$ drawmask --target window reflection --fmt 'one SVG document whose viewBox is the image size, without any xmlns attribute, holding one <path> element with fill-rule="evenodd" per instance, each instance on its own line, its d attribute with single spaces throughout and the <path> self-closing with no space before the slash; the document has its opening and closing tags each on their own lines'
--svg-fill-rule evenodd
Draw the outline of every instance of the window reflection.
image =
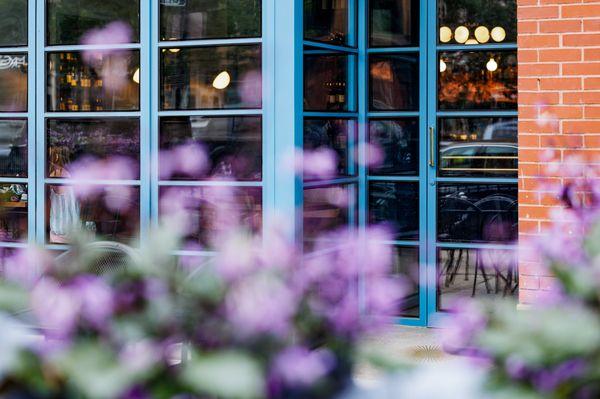
<svg viewBox="0 0 600 399">
<path fill-rule="evenodd" d="M 139 230 L 140 210 L 140 192 L 138 187 L 120 186 L 108 186 L 99 188 L 99 192 L 95 195 L 83 198 L 77 195 L 73 186 L 65 185 L 48 185 L 46 191 L 46 228 L 48 243 L 67 244 L 71 242 L 75 234 L 85 234 L 94 239 L 127 242 L 135 238 Z"/>
<path fill-rule="evenodd" d="M 27 185 L 21 184 L 0 184 L 0 241 L 5 242 L 17 242 L 26 240 L 28 228 L 28 189 Z"/>
<path fill-rule="evenodd" d="M 27 112 L 28 106 L 28 59 L 26 54 L 22 53 L 14 53 L 6 54 L 0 54 L 0 112 Z"/>
<path fill-rule="evenodd" d="M 420 298 L 419 251 L 419 247 L 405 247 L 395 246 L 393 254 L 392 275 L 402 279 L 402 283 L 406 290 L 405 295 L 398 309 L 398 316 L 419 318 L 420 312 Z"/>
<path fill-rule="evenodd" d="M 161 175 L 165 175 L 169 165 L 170 157 L 176 155 L 164 151 L 183 146 L 196 144 L 201 145 L 208 155 L 210 162 L 204 176 L 175 176 L 175 180 L 184 179 L 195 179 L 204 177 L 233 179 L 238 180 L 261 180 L 262 172 L 262 122 L 260 117 L 249 116 L 213 117 L 195 116 L 197 117 L 176 117 L 160 118 L 160 148 L 163 152 L 160 159 Z"/>
<path fill-rule="evenodd" d="M 356 127 L 354 120 L 342 119 L 322 119 L 306 118 L 304 121 L 304 149 L 308 151 L 313 151 L 319 149 L 327 149 L 335 153 L 337 160 L 337 174 L 340 176 L 347 176 L 355 174 L 354 168 L 352 164 L 353 154 L 350 153 L 350 148 L 351 140 L 355 141 Z"/>
<path fill-rule="evenodd" d="M 337 243 L 336 238 L 327 234 L 348 226 L 354 225 L 354 219 L 352 214 L 355 201 L 354 196 L 356 195 L 355 186 L 351 185 L 338 185 L 315 188 L 305 189 L 303 197 L 303 232 L 306 249 L 312 248 L 315 244 L 324 245 L 329 241 L 333 244 Z"/>
<path fill-rule="evenodd" d="M 372 158 L 368 163 L 372 165 L 369 172 L 373 175 L 419 175 L 419 123 L 418 118 L 412 118 L 410 119 L 378 120 L 371 120 L 369 123 L 369 139 L 373 147 L 369 154 Z"/>
<path fill-rule="evenodd" d="M 478 184 L 456 183 L 440 183 L 438 187 L 438 213 L 437 234 L 439 241 L 450 242 L 512 242 L 517 239 L 518 231 L 518 206 L 517 202 L 518 192 L 516 185 L 485 183 Z"/>
<path fill-rule="evenodd" d="M 161 34 L 161 40 L 182 40 L 259 37 L 261 33 L 261 0 L 188 0 L 187 1 L 161 2 L 160 6 Z"/>
<path fill-rule="evenodd" d="M 348 0 L 304 0 L 304 37 L 307 39 L 341 45 L 353 45 L 353 43 L 349 43 Z"/>
<path fill-rule="evenodd" d="M 339 54 L 331 54 L 321 55 L 305 55 L 304 60 L 304 109 L 307 111 L 354 111 L 353 99 L 354 93 L 349 93 L 349 84 L 350 74 L 354 72 L 350 65 L 350 56 Z"/>
<path fill-rule="evenodd" d="M 26 46 L 28 42 L 28 0 L 12 0 L 10 1 L 0 1 L 0 47 L 9 47 Z"/>
<path fill-rule="evenodd" d="M 139 68 L 140 64 L 139 51 L 131 50 L 115 50 L 117 51 L 65 52 L 48 53 L 47 86 L 47 109 L 51 112 L 70 112 L 133 111 L 139 110 Z"/>
<path fill-rule="evenodd" d="M 418 110 L 419 104 L 419 59 L 417 54 L 396 54 L 394 55 L 383 55 L 371 56 L 369 60 L 370 78 L 370 109 L 373 111 L 405 111 Z"/>
<path fill-rule="evenodd" d="M 516 42 L 517 27 L 516 0 L 438 0 L 438 15 L 440 31 L 439 38 L 441 43 L 452 44 L 477 44 L 511 42 Z"/>
<path fill-rule="evenodd" d="M 438 87 L 439 110 L 486 109 L 517 109 L 517 57 L 515 51 L 481 52 L 440 52 L 440 69 Z"/>
<path fill-rule="evenodd" d="M 230 46 L 175 49 L 164 49 L 161 55 L 161 109 L 168 110 L 217 109 L 246 108 L 260 108 L 262 103 L 261 52 L 260 46 L 250 45 L 248 46 Z"/>
<path fill-rule="evenodd" d="M 518 124 L 516 118 L 440 118 L 439 123 L 440 167 L 439 172 L 440 176 L 451 177 L 499 176 L 504 177 L 516 177 L 518 164 Z"/>
<path fill-rule="evenodd" d="M 102 36 L 103 44 L 120 43 L 125 35 L 128 41 L 139 42 L 139 20 L 140 0 L 46 0 L 47 25 L 46 30 L 47 45 L 56 45 L 79 44 L 86 33 L 92 33 L 98 29 L 109 28 Z M 108 25 L 117 21 L 123 25 Z"/>
<path fill-rule="evenodd" d="M 27 145 L 28 136 L 27 119 L 0 119 L 0 176 L 5 177 L 27 177 L 28 154 Z"/>
<path fill-rule="evenodd" d="M 448 311 L 454 302 L 461 299 L 472 297 L 480 299 L 487 298 L 518 297 L 518 281 L 517 258 L 515 251 L 495 249 L 465 249 L 452 248 L 438 250 L 437 275 L 437 306 L 440 311 Z"/>
<path fill-rule="evenodd" d="M 71 177 L 72 164 L 87 158 L 104 159 L 112 157 L 124 157 L 131 160 L 133 164 L 139 164 L 140 152 L 140 137 L 139 120 L 135 118 L 74 119 L 48 119 L 46 140 L 47 150 L 47 160 L 46 173 L 49 178 L 66 178 Z M 139 170 L 135 170 L 137 177 L 139 177 Z"/>
<path fill-rule="evenodd" d="M 419 236 L 419 187 L 418 183 L 373 182 L 369 186 L 369 207 L 370 223 L 374 224 L 383 223 L 389 224 L 393 230 L 398 240 L 417 240 Z"/>
<path fill-rule="evenodd" d="M 419 46 L 419 23 L 420 11 L 419 0 L 369 0 L 370 14 L 370 47 L 377 47 Z"/>
<path fill-rule="evenodd" d="M 255 233 L 259 232 L 262 226 L 262 189 L 258 187 L 173 187 L 163 186 L 160 191 L 160 216 L 165 219 L 175 215 L 184 216 L 179 225 L 187 234 L 184 240 L 184 245 L 188 248 L 199 250 L 211 249 L 222 236 L 241 229 L 245 229 Z"/>
</svg>

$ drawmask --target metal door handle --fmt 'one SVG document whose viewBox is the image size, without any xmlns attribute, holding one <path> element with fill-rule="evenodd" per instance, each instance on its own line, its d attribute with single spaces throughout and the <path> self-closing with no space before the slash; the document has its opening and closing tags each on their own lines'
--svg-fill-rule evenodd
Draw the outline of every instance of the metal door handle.
<svg viewBox="0 0 600 399">
<path fill-rule="evenodd" d="M 431 167 L 435 167 L 436 163 L 435 144 L 435 128 L 432 126 L 430 126 L 429 129 L 430 154 L 429 155 L 429 166 Z"/>
</svg>

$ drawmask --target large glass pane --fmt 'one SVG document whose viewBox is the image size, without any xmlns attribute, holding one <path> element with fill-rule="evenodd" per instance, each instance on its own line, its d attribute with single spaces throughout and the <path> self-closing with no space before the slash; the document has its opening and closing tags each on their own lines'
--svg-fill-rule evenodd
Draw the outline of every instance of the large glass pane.
<svg viewBox="0 0 600 399">
<path fill-rule="evenodd" d="M 259 232 L 262 226 L 262 189 L 258 187 L 175 187 L 163 186 L 160 191 L 160 214 L 161 218 L 184 217 L 176 220 L 181 221 L 180 226 L 187 233 L 184 240 L 185 248 L 191 250 L 210 250 L 223 236 L 241 229 L 246 229 L 254 233 Z"/>
<path fill-rule="evenodd" d="M 371 120 L 369 123 L 369 138 L 372 148 L 368 155 L 372 158 L 369 161 L 371 175 L 419 175 L 419 122 L 418 118 L 411 118 L 409 119 L 399 119 Z"/>
<path fill-rule="evenodd" d="M 419 183 L 393 182 L 372 182 L 369 186 L 369 215 L 370 223 L 375 224 L 381 223 L 388 224 L 393 230 L 398 240 L 419 240 Z"/>
<path fill-rule="evenodd" d="M 516 184 L 470 183 L 439 183 L 438 188 L 438 207 L 437 232 L 438 240 L 446 242 L 511 242 L 517 240 L 518 230 L 518 208 L 517 204 L 518 192 Z"/>
<path fill-rule="evenodd" d="M 28 106 L 28 59 L 26 54 L 22 53 L 0 54 L 0 112 L 27 112 Z"/>
<path fill-rule="evenodd" d="M 419 0 L 369 0 L 370 24 L 369 23 L 370 40 L 370 47 L 376 47 L 419 46 L 419 21 L 420 11 Z"/>
<path fill-rule="evenodd" d="M 349 17 L 348 0 L 304 0 L 304 37 L 307 39 L 341 45 L 355 45 L 349 42 Z"/>
<path fill-rule="evenodd" d="M 160 40 L 184 40 L 230 38 L 259 37 L 261 33 L 261 0 L 174 0 L 166 1 L 162 0 L 160 4 Z"/>
<path fill-rule="evenodd" d="M 140 191 L 138 187 L 122 186 L 107 186 L 99 187 L 94 194 L 84 197 L 79 196 L 76 188 L 68 185 L 48 185 L 46 191 L 46 230 L 48 242 L 58 244 L 71 243 L 74 234 L 87 234 L 94 239 L 127 242 L 135 238 L 139 231 L 140 209 Z"/>
<path fill-rule="evenodd" d="M 306 249 L 310 249 L 316 242 L 321 245 L 330 241 L 332 244 L 339 243 L 339 237 L 330 236 L 327 234 L 343 228 L 348 228 L 355 225 L 354 210 L 356 191 L 355 185 L 337 185 L 322 187 L 305 189 L 303 195 L 303 232 Z"/>
<path fill-rule="evenodd" d="M 481 249 L 447 248 L 438 250 L 437 273 L 437 308 L 441 311 L 448 311 L 456 300 L 472 297 L 481 299 L 486 298 L 518 297 L 518 280 L 517 257 L 515 251 L 496 249 Z"/>
<path fill-rule="evenodd" d="M 219 109 L 246 108 L 260 108 L 262 103 L 261 54 L 260 46 L 252 45 L 245 46 L 231 46 L 172 49 L 164 49 L 161 55 L 161 110 Z"/>
<path fill-rule="evenodd" d="M 351 142 L 355 141 L 356 133 L 356 125 L 355 121 L 347 119 L 330 119 L 306 118 L 304 121 L 304 150 L 309 151 L 313 151 L 326 149 L 336 156 L 337 164 L 337 169 L 336 171 L 338 176 L 349 176 L 355 174 L 354 166 L 352 161 L 353 157 L 351 153 Z"/>
<path fill-rule="evenodd" d="M 65 52 L 48 53 L 47 86 L 47 110 L 51 112 L 69 112 L 134 111 L 139 110 L 140 99 L 139 84 L 140 74 L 139 70 L 140 60 L 138 50 L 116 50 L 114 51 Z"/>
<path fill-rule="evenodd" d="M 48 45 L 69 44 L 78 44 L 82 42 L 86 44 L 105 44 L 131 42 L 139 42 L 139 24 L 140 0 L 46 0 L 46 11 L 47 27 L 46 38 Z"/>
<path fill-rule="evenodd" d="M 440 70 L 438 82 L 438 102 L 440 110 L 461 110 L 470 109 L 477 110 L 506 109 L 517 110 L 517 76 L 518 68 L 516 51 L 474 52 L 459 52 L 440 52 Z"/>
<path fill-rule="evenodd" d="M 27 119 L 2 119 L 0 122 L 0 176 L 5 177 L 27 177 L 28 153 L 27 147 L 28 139 Z"/>
<path fill-rule="evenodd" d="M 447 44 L 477 44 L 511 42 L 516 42 L 517 29 L 516 0 L 438 0 L 439 36 L 439 42 Z"/>
<path fill-rule="evenodd" d="M 420 314 L 420 286 L 419 263 L 419 247 L 405 247 L 395 246 L 393 254 L 392 275 L 402 279 L 403 285 L 406 291 L 398 313 L 399 316 L 408 317 L 413 317 L 418 318 Z"/>
<path fill-rule="evenodd" d="M 261 117 L 247 116 L 213 117 L 196 116 L 194 117 L 165 117 L 160 120 L 160 161 L 161 176 L 168 177 L 178 180 L 195 180 L 201 178 L 219 178 L 239 180 L 261 180 L 262 174 L 262 124 Z M 185 148 L 189 148 L 194 145 L 199 145 L 206 152 L 209 162 L 206 168 L 197 175 L 182 174 L 172 165 L 180 160 L 178 151 L 185 152 Z"/>
<path fill-rule="evenodd" d="M 140 137 L 139 119 L 135 118 L 111 118 L 77 119 L 69 118 L 67 119 L 48 119 L 46 140 L 47 150 L 47 157 L 46 176 L 52 178 L 70 178 L 72 171 L 72 166 L 79 161 L 91 159 L 99 160 L 114 157 L 124 158 L 123 167 L 130 163 L 131 167 L 131 176 L 139 179 Z"/>
<path fill-rule="evenodd" d="M 381 55 L 371 56 L 369 60 L 370 78 L 370 94 L 369 103 L 371 111 L 414 111 L 418 110 L 419 104 L 419 58 L 417 54 L 393 54 L 391 55 Z"/>
<path fill-rule="evenodd" d="M 445 177 L 480 177 L 484 176 L 497 177 L 517 177 L 518 157 L 518 124 L 516 118 L 440 118 L 438 123 L 440 136 L 439 143 L 439 175 Z"/>
<path fill-rule="evenodd" d="M 28 0 L 2 0 L 0 3 L 0 47 L 14 47 L 27 45 L 28 41 Z"/>
<path fill-rule="evenodd" d="M 16 242 L 26 240 L 28 227 L 28 189 L 27 185 L 21 184 L 0 184 L 0 241 L 5 242 Z"/>
<path fill-rule="evenodd" d="M 350 87 L 349 80 L 354 72 L 350 62 L 352 56 L 341 54 L 313 54 L 304 56 L 304 109 L 307 111 L 354 111 L 354 107 L 353 101 L 355 93 L 350 91 Z"/>
</svg>

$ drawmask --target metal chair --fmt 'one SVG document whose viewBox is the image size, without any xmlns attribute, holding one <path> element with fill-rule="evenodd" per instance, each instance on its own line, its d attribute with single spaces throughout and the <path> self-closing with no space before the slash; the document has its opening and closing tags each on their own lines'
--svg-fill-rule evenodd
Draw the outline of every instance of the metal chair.
<svg viewBox="0 0 600 399">
<path fill-rule="evenodd" d="M 54 261 L 55 266 L 58 266 L 71 263 L 77 259 L 79 250 L 88 251 L 94 255 L 91 261 L 89 272 L 96 275 L 104 275 L 121 270 L 129 264 L 140 260 L 140 255 L 138 251 L 124 244 L 110 241 L 98 241 L 86 245 L 79 249 L 71 249 L 55 258 Z"/>
</svg>

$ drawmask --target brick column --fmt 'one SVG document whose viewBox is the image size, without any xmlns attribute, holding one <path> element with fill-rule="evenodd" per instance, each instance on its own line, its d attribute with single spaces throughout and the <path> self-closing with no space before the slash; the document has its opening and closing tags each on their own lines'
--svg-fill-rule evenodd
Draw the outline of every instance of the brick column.
<svg viewBox="0 0 600 399">
<path fill-rule="evenodd" d="M 531 236 L 543 234 L 548 223 L 550 210 L 558 205 L 555 197 L 544 191 L 544 185 L 539 182 L 560 183 L 568 176 L 551 166 L 571 156 L 580 156 L 582 160 L 597 162 L 600 154 L 600 0 L 518 0 L 519 114 L 519 217 L 521 242 Z M 550 289 L 553 278 L 545 274 L 535 256 L 520 256 L 520 303 L 529 303 L 544 290 Z"/>
</svg>

